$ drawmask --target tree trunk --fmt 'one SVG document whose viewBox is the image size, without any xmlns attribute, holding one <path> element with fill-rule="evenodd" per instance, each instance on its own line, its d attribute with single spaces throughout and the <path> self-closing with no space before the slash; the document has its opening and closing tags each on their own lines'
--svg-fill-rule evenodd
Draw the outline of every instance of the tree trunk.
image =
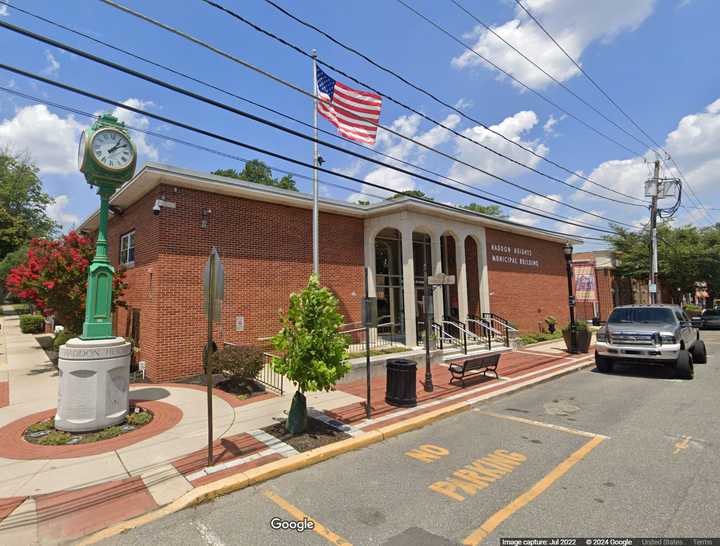
<svg viewBox="0 0 720 546">
<path fill-rule="evenodd" d="M 307 429 L 307 405 L 306 398 L 302 392 L 297 391 L 293 397 L 290 409 L 286 423 L 286 428 L 291 434 L 296 435 L 304 433 Z"/>
</svg>

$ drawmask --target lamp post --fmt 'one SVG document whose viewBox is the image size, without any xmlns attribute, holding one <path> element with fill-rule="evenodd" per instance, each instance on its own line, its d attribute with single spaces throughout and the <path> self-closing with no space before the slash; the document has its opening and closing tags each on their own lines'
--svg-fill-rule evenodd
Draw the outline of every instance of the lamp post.
<svg viewBox="0 0 720 546">
<path fill-rule="evenodd" d="M 566 269 L 569 295 L 568 300 L 569 306 L 570 328 L 571 337 L 570 350 L 571 354 L 578 354 L 577 333 L 577 326 L 575 320 L 575 298 L 573 288 L 573 273 L 572 262 L 573 246 L 569 243 L 565 244 L 564 251 L 566 262 Z"/>
<path fill-rule="evenodd" d="M 432 292 L 430 288 L 427 269 L 429 260 L 428 258 L 430 243 L 424 246 L 424 259 L 423 268 L 424 288 L 423 295 L 424 293 L 425 329 L 425 375 L 424 390 L 427 392 L 433 392 L 434 388 L 432 380 L 431 364 L 430 345 L 432 322 Z"/>
</svg>

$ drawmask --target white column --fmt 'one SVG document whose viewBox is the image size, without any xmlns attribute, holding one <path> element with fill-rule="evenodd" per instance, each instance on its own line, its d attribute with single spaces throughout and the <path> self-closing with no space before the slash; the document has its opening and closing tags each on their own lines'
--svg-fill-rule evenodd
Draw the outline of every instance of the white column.
<svg viewBox="0 0 720 546">
<path fill-rule="evenodd" d="M 376 281 L 375 273 L 376 267 L 375 238 L 373 233 L 368 230 L 365 231 L 364 252 L 364 265 L 369 269 L 368 276 L 368 292 L 370 297 L 376 297 L 376 289 L 375 285 Z M 362 296 L 364 297 L 364 285 L 363 288 L 363 292 Z"/>
<path fill-rule="evenodd" d="M 456 256 L 456 263 L 458 302 L 459 321 L 463 322 L 467 322 L 468 308 L 467 272 L 465 248 L 465 236 L 460 234 L 455 238 Z"/>
<path fill-rule="evenodd" d="M 479 230 L 478 253 L 478 271 L 479 275 L 480 303 L 480 307 L 481 313 L 491 312 L 490 303 L 490 295 L 487 260 L 487 249 L 486 234 L 484 229 Z"/>
<path fill-rule="evenodd" d="M 402 241 L 403 281 L 403 296 L 405 320 L 405 326 L 406 346 L 411 347 L 417 346 L 416 324 L 415 286 L 412 235 L 412 227 L 404 227 L 401 234 Z"/>
<path fill-rule="evenodd" d="M 440 233 L 436 235 L 431 235 L 431 261 L 433 265 L 433 274 L 438 274 L 442 273 L 441 248 L 441 238 Z M 433 289 L 434 322 L 441 324 L 443 319 L 443 308 L 444 304 L 443 299 L 443 290 L 441 286 L 439 286 Z"/>
</svg>

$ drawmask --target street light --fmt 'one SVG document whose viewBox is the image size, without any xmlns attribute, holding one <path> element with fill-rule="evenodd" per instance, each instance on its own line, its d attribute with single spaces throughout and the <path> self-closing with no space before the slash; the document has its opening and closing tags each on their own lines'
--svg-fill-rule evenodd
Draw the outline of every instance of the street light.
<svg viewBox="0 0 720 546">
<path fill-rule="evenodd" d="M 568 292 L 569 296 L 568 301 L 569 305 L 570 327 L 571 338 L 570 349 L 571 354 L 578 354 L 577 333 L 577 326 L 575 320 L 575 298 L 573 292 L 573 273 L 572 262 L 573 246 L 569 243 L 565 244 L 564 251 L 566 262 L 566 269 L 568 285 Z"/>
</svg>

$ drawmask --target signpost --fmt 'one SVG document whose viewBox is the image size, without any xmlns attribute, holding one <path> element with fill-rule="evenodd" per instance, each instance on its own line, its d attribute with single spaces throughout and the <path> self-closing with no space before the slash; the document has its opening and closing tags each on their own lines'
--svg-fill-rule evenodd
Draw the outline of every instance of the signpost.
<svg viewBox="0 0 720 546">
<path fill-rule="evenodd" d="M 425 264 L 424 288 L 425 326 L 425 357 L 426 357 L 424 390 L 427 392 L 433 392 L 434 388 L 432 380 L 430 346 L 430 332 L 432 328 L 433 312 L 433 291 L 436 286 L 447 285 L 451 285 L 455 283 L 455 276 L 442 273 L 430 276 L 427 275 L 427 266 Z M 427 247 L 425 253 L 426 264 L 429 260 L 427 255 L 429 251 Z"/>
<path fill-rule="evenodd" d="M 208 467 L 213 465 L 213 423 L 212 400 L 213 377 L 212 373 L 211 358 L 214 351 L 213 332 L 213 322 L 221 320 L 221 310 L 224 293 L 224 270 L 216 249 L 213 247 L 203 273 L 204 307 L 208 322 L 208 338 L 206 348 L 204 352 L 206 373 L 207 393 L 208 437 Z"/>
<path fill-rule="evenodd" d="M 370 343 L 370 328 L 377 326 L 377 297 L 369 297 L 369 268 L 365 266 L 365 297 L 363 301 L 363 323 L 365 330 L 366 369 L 366 416 L 369 420 L 371 416 L 371 398 Z"/>
</svg>

